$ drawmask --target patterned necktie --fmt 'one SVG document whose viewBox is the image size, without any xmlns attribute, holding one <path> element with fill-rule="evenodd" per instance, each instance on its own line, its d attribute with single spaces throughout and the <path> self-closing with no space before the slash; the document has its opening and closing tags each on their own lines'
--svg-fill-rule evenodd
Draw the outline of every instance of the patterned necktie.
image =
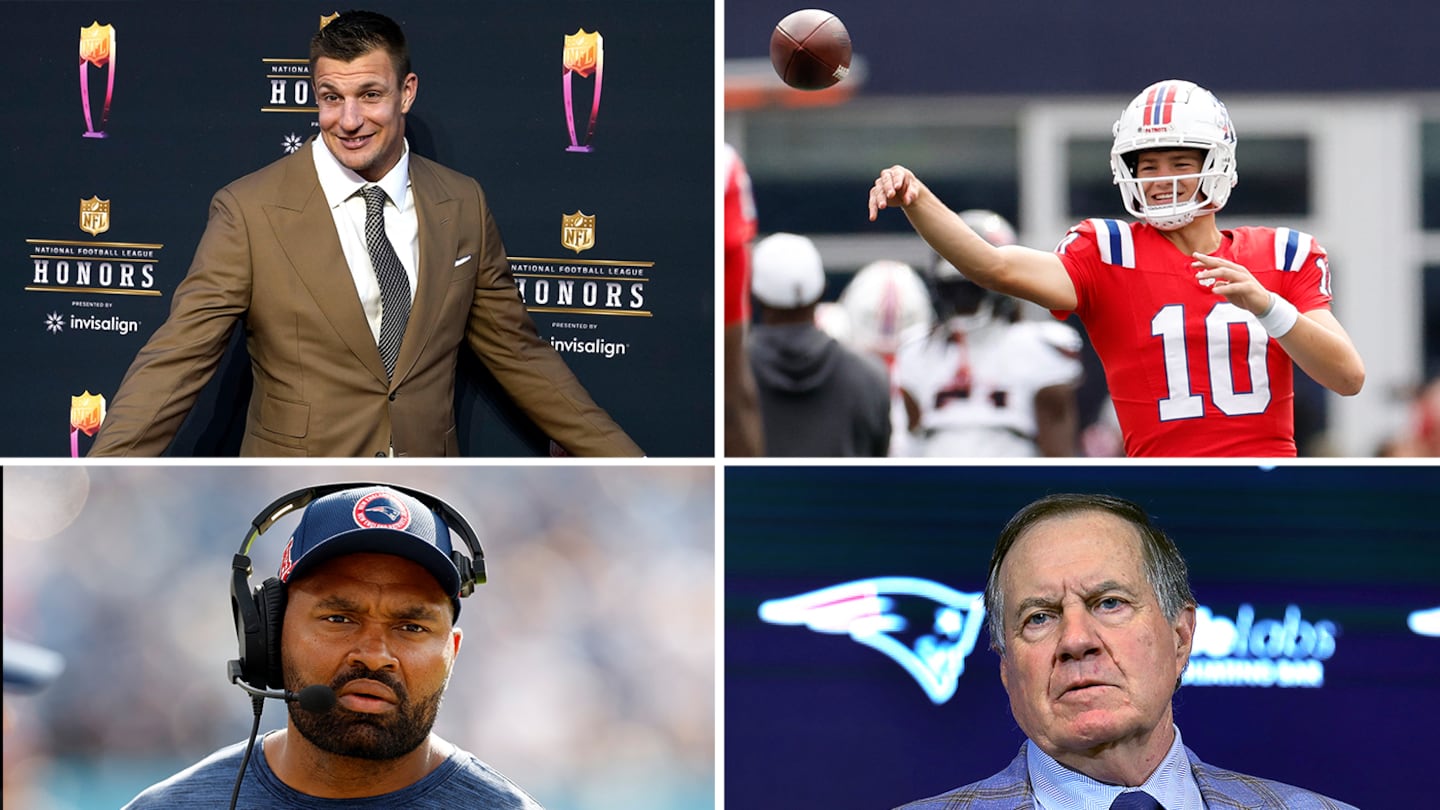
<svg viewBox="0 0 1440 810">
<path fill-rule="evenodd" d="M 1110 810 L 1164 810 L 1163 806 L 1149 794 L 1142 791 L 1120 793 L 1110 806 Z"/>
<path fill-rule="evenodd" d="M 370 185 L 362 190 L 366 204 L 366 217 L 365 230 L 367 246 L 381 292 L 382 318 L 378 348 L 388 376 L 392 378 L 401 343 L 408 319 L 411 300 L 411 292 L 406 272 L 385 232 L 383 208 L 387 195 L 380 186 Z"/>
</svg>

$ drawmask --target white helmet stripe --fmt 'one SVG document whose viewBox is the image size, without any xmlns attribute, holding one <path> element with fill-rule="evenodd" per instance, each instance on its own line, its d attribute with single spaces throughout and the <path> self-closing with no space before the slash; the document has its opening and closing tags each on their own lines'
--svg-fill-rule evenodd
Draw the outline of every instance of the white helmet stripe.
<svg viewBox="0 0 1440 810">
<path fill-rule="evenodd" d="M 1104 263 L 1133 269 L 1136 265 L 1134 244 L 1132 231 L 1128 225 L 1118 220 L 1094 218 L 1089 220 L 1096 233 L 1096 241 Z"/>
<path fill-rule="evenodd" d="M 1278 227 L 1275 232 L 1274 248 L 1275 252 L 1275 266 L 1277 270 L 1296 271 L 1300 270 L 1312 249 L 1313 239 L 1309 234 L 1284 227 Z"/>
</svg>

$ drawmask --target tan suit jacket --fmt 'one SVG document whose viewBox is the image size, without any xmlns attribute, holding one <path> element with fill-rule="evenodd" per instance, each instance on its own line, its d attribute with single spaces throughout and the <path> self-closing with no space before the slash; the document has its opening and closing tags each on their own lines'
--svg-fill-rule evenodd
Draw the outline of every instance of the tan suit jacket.
<svg viewBox="0 0 1440 810">
<path fill-rule="evenodd" d="M 220 361 L 233 326 L 243 323 L 254 377 L 241 456 L 373 456 L 389 454 L 416 456 L 459 455 L 453 406 L 457 352 L 466 340 L 514 400 L 542 430 L 572 454 L 587 456 L 640 455 L 639 448 L 592 400 L 555 350 L 537 333 L 514 284 L 498 229 L 477 181 L 412 153 L 409 172 L 418 218 L 419 261 L 417 290 L 391 383 L 364 314 L 307 146 L 221 189 L 212 200 L 209 220 L 188 274 L 174 293 L 170 315 L 137 355 L 112 402 L 90 455 L 159 455 L 165 451 Z"/>
</svg>

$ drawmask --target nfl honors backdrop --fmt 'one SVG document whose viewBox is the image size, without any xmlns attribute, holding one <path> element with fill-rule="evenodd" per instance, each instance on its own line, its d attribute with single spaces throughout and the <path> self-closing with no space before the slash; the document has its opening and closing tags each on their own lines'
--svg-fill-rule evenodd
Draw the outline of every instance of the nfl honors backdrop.
<svg viewBox="0 0 1440 810">
<path fill-rule="evenodd" d="M 412 151 L 479 179 L 494 210 L 519 290 L 542 336 L 552 343 L 594 397 L 650 455 L 713 455 L 713 214 L 714 106 L 712 5 L 616 0 L 596 3 L 488 4 L 376 2 L 365 6 L 394 17 L 405 29 L 420 90 L 405 127 Z M 107 401 L 139 349 L 163 320 L 205 226 L 210 196 L 222 186 L 294 151 L 319 132 L 308 63 L 308 41 L 323 17 L 353 5 L 150 3 L 11 4 L 6 8 L 11 40 L 4 59 L 11 75 L 27 77 L 7 91 L 22 94 L 6 106 L 7 205 L 0 223 L 0 254 L 7 269 L 2 311 L 13 372 L 1 410 L 0 456 L 60 456 L 87 452 Z M 460 351 L 456 412 L 463 454 L 530 455 L 548 452 L 548 440 L 517 410 L 468 348 Z M 174 455 L 229 455 L 238 450 L 250 386 L 249 363 L 238 328 L 225 359 L 171 448 Z"/>
</svg>

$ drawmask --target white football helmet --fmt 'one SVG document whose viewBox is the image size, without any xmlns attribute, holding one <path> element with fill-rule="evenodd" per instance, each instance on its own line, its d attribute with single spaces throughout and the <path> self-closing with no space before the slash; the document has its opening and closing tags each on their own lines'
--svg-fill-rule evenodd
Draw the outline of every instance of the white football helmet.
<svg viewBox="0 0 1440 810">
<path fill-rule="evenodd" d="M 1175 230 L 1189 223 L 1198 213 L 1214 213 L 1224 206 L 1237 179 L 1235 154 L 1236 136 L 1226 108 L 1213 94 L 1189 81 L 1166 80 L 1151 85 L 1132 100 L 1114 125 L 1111 162 L 1114 181 L 1120 188 L 1126 209 L 1133 216 L 1163 230 Z M 1206 154 L 1199 174 L 1139 179 L 1135 177 L 1136 153 L 1143 149 L 1191 148 L 1202 150 Z M 1197 193 L 1189 200 L 1180 200 L 1177 192 L 1171 204 L 1152 206 L 1147 204 L 1141 183 L 1170 181 L 1172 185 L 1189 178 L 1199 178 Z"/>
<path fill-rule="evenodd" d="M 933 322 L 933 310 L 925 283 L 910 265 L 895 260 L 879 260 L 863 266 L 847 285 L 838 300 L 849 316 L 852 346 L 886 358 L 892 356 L 906 339 L 929 330 Z"/>
</svg>

